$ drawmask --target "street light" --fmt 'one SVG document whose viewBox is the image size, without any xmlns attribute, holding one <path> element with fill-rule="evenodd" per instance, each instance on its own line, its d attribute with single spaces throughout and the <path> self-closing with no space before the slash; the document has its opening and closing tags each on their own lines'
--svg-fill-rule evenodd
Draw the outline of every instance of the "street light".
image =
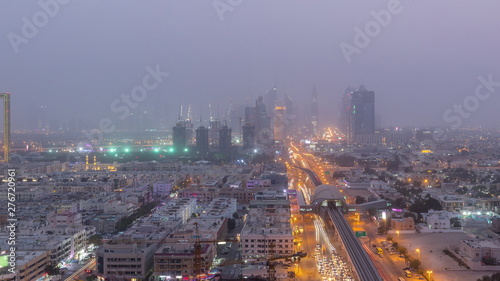
<svg viewBox="0 0 500 281">
<path fill-rule="evenodd" d="M 398 236 L 398 241 L 400 237 L 400 233 L 398 229 L 396 232 Z"/>
<path fill-rule="evenodd" d="M 387 217 L 386 212 L 382 212 L 382 218 L 384 221 L 384 234 L 387 234 Z"/>
<path fill-rule="evenodd" d="M 429 281 L 431 280 L 431 275 L 432 271 L 427 271 L 427 272 L 429 276 Z"/>
<path fill-rule="evenodd" d="M 416 249 L 416 250 L 418 254 L 418 258 L 420 261 L 420 249 Z"/>
</svg>

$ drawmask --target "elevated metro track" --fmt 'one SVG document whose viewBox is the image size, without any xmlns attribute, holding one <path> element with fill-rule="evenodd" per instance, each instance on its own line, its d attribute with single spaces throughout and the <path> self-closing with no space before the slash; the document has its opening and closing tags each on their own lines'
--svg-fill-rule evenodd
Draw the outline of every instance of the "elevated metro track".
<svg viewBox="0 0 500 281">
<path fill-rule="evenodd" d="M 356 237 L 342 213 L 341 210 L 337 209 L 332 202 L 328 202 L 328 207 L 322 207 L 333 223 L 339 234 L 351 261 L 354 267 L 356 273 L 360 281 L 383 281 L 375 266 L 362 246 L 360 242 Z"/>
<path fill-rule="evenodd" d="M 318 186 L 322 184 L 321 180 L 319 178 L 316 174 L 316 173 L 308 169 L 302 167 L 296 166 L 294 166 L 294 167 L 303 171 L 307 173 L 309 177 L 312 181 L 315 186 Z"/>
<path fill-rule="evenodd" d="M 364 249 L 345 218 L 341 210 L 336 207 L 334 201 L 327 201 L 330 200 L 344 201 L 341 195 L 337 194 L 336 189 L 332 190 L 333 186 L 323 185 L 321 188 L 322 183 L 314 172 L 306 168 L 295 166 L 297 168 L 306 172 L 317 188 L 314 195 L 312 204 L 317 204 L 321 206 L 325 206 L 324 202 L 325 199 L 328 207 L 320 207 L 322 211 L 324 211 L 332 222 L 338 233 L 349 257 L 349 259 L 354 267 L 354 271 L 360 281 L 383 281 L 375 266 Z M 332 191 L 328 196 L 333 196 L 333 198 L 327 198 L 317 195 L 327 191 Z"/>
</svg>

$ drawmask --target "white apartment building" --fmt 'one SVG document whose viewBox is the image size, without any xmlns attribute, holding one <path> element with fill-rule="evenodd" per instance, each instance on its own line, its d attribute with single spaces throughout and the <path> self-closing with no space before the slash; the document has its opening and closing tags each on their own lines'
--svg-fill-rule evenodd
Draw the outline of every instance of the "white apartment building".
<svg viewBox="0 0 500 281">
<path fill-rule="evenodd" d="M 197 202 L 196 198 L 179 198 L 168 202 L 167 204 L 157 210 L 152 216 L 153 217 L 158 218 L 164 221 L 174 220 L 172 221 L 180 220 L 181 224 L 185 223 L 190 219 L 192 215 L 196 210 L 196 206 Z"/>
<path fill-rule="evenodd" d="M 427 218 L 427 224 L 430 230 L 431 229 L 450 229 L 450 219 L 447 213 L 441 212 L 437 212 L 439 213 L 430 213 Z"/>
<path fill-rule="evenodd" d="M 272 254 L 285 255 L 291 255 L 295 253 L 293 234 L 290 222 L 290 213 L 289 204 L 284 204 L 283 200 L 259 201 L 255 200 L 250 205 L 258 208 L 251 209 L 248 215 L 247 221 L 240 235 L 240 251 L 243 259 L 265 258 Z"/>
<path fill-rule="evenodd" d="M 213 199 L 210 203 L 200 215 L 200 217 L 205 218 L 221 218 L 221 217 L 230 219 L 237 210 L 237 198 L 223 198 L 219 197 Z"/>
</svg>

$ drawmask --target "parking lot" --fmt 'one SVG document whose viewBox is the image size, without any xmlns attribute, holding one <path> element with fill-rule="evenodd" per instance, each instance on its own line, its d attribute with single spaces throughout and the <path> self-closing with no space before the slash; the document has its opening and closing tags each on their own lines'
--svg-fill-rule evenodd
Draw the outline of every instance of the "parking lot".
<svg viewBox="0 0 500 281">
<path fill-rule="evenodd" d="M 418 258 L 419 253 L 415 250 L 419 249 L 420 253 L 420 259 L 425 270 L 433 270 L 433 280 L 446 281 L 474 281 L 483 276 L 484 275 L 490 275 L 494 272 L 479 272 L 471 271 L 459 266 L 456 261 L 443 253 L 443 251 L 448 244 L 458 244 L 460 240 L 473 238 L 473 235 L 462 232 L 444 232 L 442 233 L 432 233 L 410 234 L 400 235 L 400 239 L 396 238 L 396 240 L 407 248 L 409 253 L 413 258 Z"/>
</svg>

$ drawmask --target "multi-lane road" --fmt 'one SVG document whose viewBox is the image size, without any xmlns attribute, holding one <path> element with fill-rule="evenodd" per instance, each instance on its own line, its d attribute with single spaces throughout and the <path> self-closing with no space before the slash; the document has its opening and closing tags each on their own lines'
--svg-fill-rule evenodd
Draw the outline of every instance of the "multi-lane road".
<svg viewBox="0 0 500 281">
<path fill-rule="evenodd" d="M 360 281 L 382 281 L 382 278 L 376 268 L 359 241 L 355 236 L 350 226 L 345 219 L 341 211 L 334 206 L 325 207 L 325 208 L 328 215 L 334 224 L 339 234 L 357 274 Z"/>
<path fill-rule="evenodd" d="M 334 206 L 326 208 L 326 212 L 334 225 L 339 234 L 360 281 L 381 281 L 383 280 L 372 261 L 358 239 L 354 234 L 350 226 L 341 211 Z M 293 152 L 292 163 L 294 167 L 307 173 L 308 177 L 311 181 L 313 188 L 324 183 L 329 183 L 332 179 L 325 175 L 322 163 L 316 159 L 313 155 L 304 150 L 303 148 L 295 146 L 292 143 L 290 146 Z"/>
</svg>

